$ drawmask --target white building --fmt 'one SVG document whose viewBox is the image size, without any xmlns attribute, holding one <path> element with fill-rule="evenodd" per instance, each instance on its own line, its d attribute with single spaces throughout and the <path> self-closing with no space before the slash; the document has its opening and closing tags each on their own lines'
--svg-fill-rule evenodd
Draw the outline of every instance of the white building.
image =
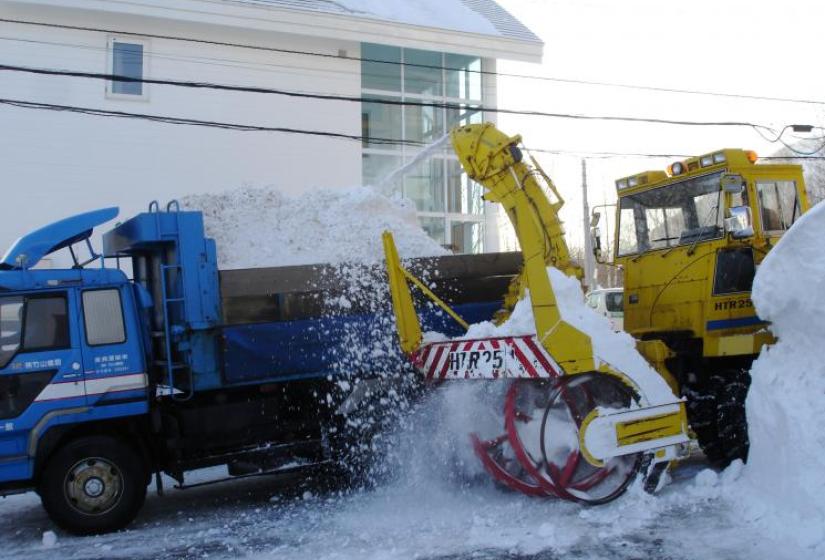
<svg viewBox="0 0 825 560">
<path fill-rule="evenodd" d="M 460 120 L 494 120 L 496 115 L 473 113 L 472 106 L 496 106 L 496 59 L 540 61 L 542 41 L 491 0 L 0 0 L 0 64 L 17 67 L 266 88 L 295 93 L 345 96 L 354 100 L 334 100 L 133 82 L 114 82 L 98 77 L 35 74 L 18 70 L 0 70 L 0 75 L 0 167 L 0 248 L 26 230 L 66 215 L 108 205 L 119 205 L 123 216 L 142 210 L 153 199 L 164 201 L 191 193 L 216 192 L 244 185 L 271 186 L 297 193 L 311 188 L 375 184 L 383 175 L 411 159 L 420 147 L 358 140 L 362 136 L 428 143 Z M 423 226 L 438 240 L 463 252 L 497 249 L 497 212 L 483 206 L 452 155 L 446 149 L 390 189 L 416 202 Z M 245 132 L 113 117 L 112 112 L 290 129 L 303 132 Z M 359 100 L 364 97 L 375 100 L 419 101 L 467 105 L 468 113 L 446 108 L 389 105 Z M 56 106 L 102 110 L 106 117 L 53 110 Z M 307 134 L 307 130 L 353 136 L 356 140 Z M 38 107 L 9 105 L 8 100 L 37 103 Z"/>
</svg>

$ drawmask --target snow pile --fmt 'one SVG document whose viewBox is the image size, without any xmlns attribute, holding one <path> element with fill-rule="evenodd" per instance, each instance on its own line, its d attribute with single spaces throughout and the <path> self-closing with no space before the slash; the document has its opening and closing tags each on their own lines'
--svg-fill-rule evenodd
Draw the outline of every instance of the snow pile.
<svg viewBox="0 0 825 560">
<path fill-rule="evenodd" d="M 825 237 L 825 204 L 819 204 L 803 216 L 783 237 L 762 263 L 755 278 L 752 295 L 759 317 L 772 322 L 771 329 L 779 340 L 774 346 L 764 349 L 751 371 L 752 385 L 746 402 L 750 441 L 749 459 L 741 480 L 733 489 L 733 498 L 741 503 L 747 519 L 775 537 L 789 539 L 817 551 L 810 557 L 821 557 L 825 550 L 825 431 L 821 427 L 825 398 L 825 253 L 822 249 L 822 241 Z"/>
<path fill-rule="evenodd" d="M 447 252 L 426 234 L 419 225 L 414 208 L 409 201 L 390 199 L 367 187 L 332 189 L 319 188 L 298 196 L 289 196 L 275 189 L 246 187 L 217 194 L 190 195 L 180 201 L 185 208 L 203 211 L 207 235 L 215 239 L 218 247 L 219 267 L 224 268 L 246 268 L 326 263 L 379 263 L 383 257 L 381 235 L 386 230 L 392 231 L 401 258 L 441 255 Z"/>
</svg>

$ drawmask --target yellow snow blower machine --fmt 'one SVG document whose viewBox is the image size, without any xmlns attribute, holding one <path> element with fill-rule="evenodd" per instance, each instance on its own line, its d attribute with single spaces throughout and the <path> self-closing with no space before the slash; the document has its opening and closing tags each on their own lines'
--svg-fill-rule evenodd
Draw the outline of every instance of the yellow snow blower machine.
<svg viewBox="0 0 825 560">
<path fill-rule="evenodd" d="M 644 359 L 633 360 L 609 344 L 593 339 L 580 317 L 566 316 L 550 267 L 581 280 L 582 270 L 572 261 L 558 213 L 564 202 L 556 187 L 531 155 L 527 162 L 520 136 L 508 136 L 489 123 L 457 127 L 450 132 L 453 147 L 467 175 L 484 187 L 486 201 L 501 203 L 514 227 L 523 255 L 523 271 L 512 283 L 499 321 L 504 322 L 517 301 L 529 296 L 536 334 L 443 340 L 424 337 L 411 286 L 467 328 L 460 316 L 403 267 L 389 231 L 384 236 L 387 270 L 401 348 L 427 382 L 495 380 L 508 383 L 501 405 L 503 420 L 499 434 L 492 437 L 470 434 L 471 444 L 487 472 L 500 484 L 525 494 L 598 504 L 616 499 L 641 472 L 648 490 L 655 491 L 667 466 L 688 454 L 692 428 L 704 444 L 702 426 L 695 426 L 690 412 L 707 407 L 707 401 L 692 402 L 699 379 L 710 375 L 696 366 L 718 356 L 750 359 L 768 339 L 748 299 L 754 267 L 774 241 L 773 235 L 758 235 L 768 218 L 753 220 L 757 199 L 781 198 L 779 225 L 787 227 L 808 205 L 798 166 L 755 166 L 749 153 L 731 149 L 672 165 L 669 173 L 653 172 L 620 180 L 616 251 L 626 275 L 626 322 Z M 714 418 L 715 435 L 721 431 L 724 418 Z"/>
</svg>

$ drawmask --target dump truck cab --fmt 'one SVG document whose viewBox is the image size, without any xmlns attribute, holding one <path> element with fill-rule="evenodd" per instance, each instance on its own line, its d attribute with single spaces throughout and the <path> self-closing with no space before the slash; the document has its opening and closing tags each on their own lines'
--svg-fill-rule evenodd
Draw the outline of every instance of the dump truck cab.
<svg viewBox="0 0 825 560">
<path fill-rule="evenodd" d="M 148 382 L 145 346 L 146 335 L 137 311 L 147 305 L 146 295 L 119 270 L 106 268 L 34 269 L 40 259 L 61 244 L 81 242 L 91 234 L 91 227 L 114 216 L 112 208 L 74 217 L 43 228 L 18 240 L 0 261 L 0 457 L 0 477 L 6 490 L 12 490 L 18 480 L 21 488 L 29 485 L 52 450 L 55 436 L 66 434 L 68 426 L 88 425 L 147 413 L 148 408 Z"/>
<path fill-rule="evenodd" d="M 749 381 L 747 370 L 762 346 L 772 340 L 767 323 L 760 319 L 749 296 L 756 268 L 785 231 L 810 207 L 800 165 L 759 164 L 755 153 L 737 149 L 726 149 L 672 163 L 667 170 L 648 171 L 616 180 L 618 199 L 613 252 L 615 262 L 624 270 L 624 329 L 645 345 L 645 341 L 662 341 L 667 347 L 665 364 L 677 379 L 684 393 L 722 398 L 734 384 L 737 388 L 736 400 L 743 403 Z M 692 423 L 700 437 L 704 420 L 694 416 Z"/>
</svg>

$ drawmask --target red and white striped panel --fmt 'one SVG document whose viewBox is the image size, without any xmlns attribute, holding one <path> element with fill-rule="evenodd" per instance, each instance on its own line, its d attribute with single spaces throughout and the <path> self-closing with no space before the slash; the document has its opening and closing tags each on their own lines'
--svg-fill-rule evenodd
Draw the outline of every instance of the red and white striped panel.
<svg viewBox="0 0 825 560">
<path fill-rule="evenodd" d="M 433 343 L 424 346 L 413 355 L 413 364 L 424 375 L 426 380 L 436 381 L 451 379 L 543 378 L 560 377 L 562 370 L 558 365 L 539 344 L 535 336 L 523 336 L 469 340 L 459 340 Z"/>
</svg>

